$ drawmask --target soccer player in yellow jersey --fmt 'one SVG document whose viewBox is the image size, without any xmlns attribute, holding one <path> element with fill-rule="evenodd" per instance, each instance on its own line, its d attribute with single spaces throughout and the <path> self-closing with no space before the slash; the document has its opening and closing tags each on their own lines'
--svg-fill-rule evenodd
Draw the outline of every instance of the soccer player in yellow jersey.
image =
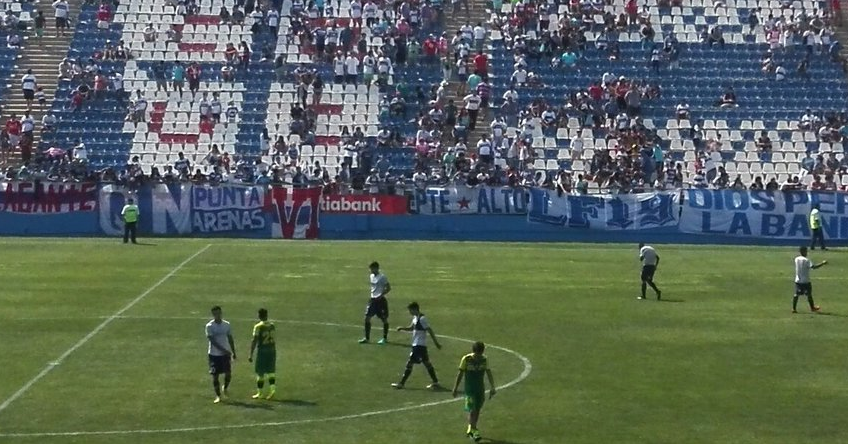
<svg viewBox="0 0 848 444">
<path fill-rule="evenodd" d="M 468 426 L 466 434 L 475 441 L 480 441 L 482 438 L 477 426 L 481 409 L 485 401 L 485 390 L 484 373 L 490 384 L 489 398 L 493 397 L 496 393 L 496 388 L 492 373 L 488 366 L 487 357 L 483 354 L 485 349 L 484 343 L 477 341 L 472 346 L 472 353 L 462 356 L 455 384 L 452 393 L 453 398 L 457 396 L 459 385 L 465 377 L 465 409 L 468 413 Z"/>
<path fill-rule="evenodd" d="M 262 392 L 266 379 L 269 385 L 269 391 L 265 399 L 271 399 L 274 397 L 276 388 L 275 383 L 275 368 L 276 360 L 275 337 L 275 326 L 272 322 L 268 321 L 268 311 L 262 307 L 258 312 L 259 322 L 254 326 L 253 333 L 253 337 L 250 348 L 249 362 L 253 362 L 254 354 L 255 349 L 256 353 L 255 369 L 257 385 L 257 392 L 251 398 L 258 399 L 262 397 Z"/>
</svg>

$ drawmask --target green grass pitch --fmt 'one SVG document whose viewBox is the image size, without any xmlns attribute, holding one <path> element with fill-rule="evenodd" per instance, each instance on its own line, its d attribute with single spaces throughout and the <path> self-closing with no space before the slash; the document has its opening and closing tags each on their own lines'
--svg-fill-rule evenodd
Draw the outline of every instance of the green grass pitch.
<svg viewBox="0 0 848 444">
<path fill-rule="evenodd" d="M 790 314 L 794 248 L 656 246 L 662 259 L 656 279 L 669 302 L 637 301 L 639 268 L 636 245 L 362 242 L 298 242 L 156 239 L 151 246 L 126 246 L 112 240 L 0 239 L 0 403 L 14 398 L 0 409 L 0 443 L 109 443 L 436 443 L 466 442 L 462 406 L 447 393 L 424 390 L 429 378 L 418 365 L 404 391 L 393 390 L 408 353 L 409 333 L 390 333 L 390 346 L 357 345 L 368 288 L 368 262 L 379 260 L 393 287 L 390 299 L 392 327 L 409 324 L 405 304 L 418 300 L 445 348 L 430 353 L 443 385 L 451 385 L 459 359 L 477 338 L 493 345 L 487 352 L 498 385 L 512 383 L 485 406 L 479 428 L 492 443 L 691 444 L 822 443 L 848 442 L 843 419 L 848 402 L 848 309 L 844 252 L 812 252 L 813 261 L 828 259 L 830 265 L 812 272 L 816 298 L 825 313 L 813 316 L 801 300 L 798 315 Z M 238 352 L 229 404 L 213 406 L 203 329 L 210 306 L 220 303 L 233 326 Z M 266 306 L 278 327 L 278 401 L 251 401 L 254 382 L 247 354 L 251 329 L 257 308 Z"/>
</svg>

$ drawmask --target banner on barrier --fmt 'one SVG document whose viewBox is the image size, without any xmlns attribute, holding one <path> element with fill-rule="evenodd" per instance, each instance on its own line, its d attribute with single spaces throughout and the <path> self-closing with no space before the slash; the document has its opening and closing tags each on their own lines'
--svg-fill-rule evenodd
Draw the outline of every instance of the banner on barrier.
<svg viewBox="0 0 848 444">
<path fill-rule="evenodd" d="M 266 202 L 266 188 L 262 186 L 251 186 L 224 185 L 220 186 L 195 186 L 191 187 L 192 233 L 214 233 L 262 230 L 266 228 L 266 219 L 265 212 L 271 208 Z"/>
<path fill-rule="evenodd" d="M 136 191 L 132 191 L 123 186 L 113 185 L 102 185 L 99 195 L 100 227 L 106 235 L 119 235 L 123 233 L 123 224 L 120 214 L 123 207 L 129 198 L 133 198 L 139 209 L 139 231 L 143 233 L 162 234 L 188 234 L 192 232 L 191 199 L 192 184 L 157 184 L 143 187 Z"/>
<path fill-rule="evenodd" d="M 430 215 L 459 215 L 466 214 L 507 215 L 522 215 L 527 214 L 527 195 L 525 189 L 521 188 L 495 187 L 481 186 L 473 187 L 461 186 L 429 187 L 422 189 L 416 189 L 410 202 L 410 212 L 415 214 Z"/>
<path fill-rule="evenodd" d="M 89 183 L 33 182 L 13 182 L 0 182 L 0 211 L 4 212 L 22 214 L 53 214 L 96 211 L 98 184 Z"/>
<path fill-rule="evenodd" d="M 287 239 L 318 239 L 319 225 L 319 211 L 321 195 L 321 188 L 298 189 L 285 187 L 271 188 L 271 195 L 273 210 L 274 220 L 271 232 L 272 237 Z"/>
<path fill-rule="evenodd" d="M 848 194 L 832 192 L 783 191 L 750 191 L 689 189 L 685 191 L 686 198 L 679 227 L 680 231 L 686 233 L 784 239 L 808 240 L 810 238 L 809 215 L 813 204 L 819 204 L 825 237 L 836 239 L 848 239 Z"/>
<path fill-rule="evenodd" d="M 321 199 L 320 209 L 322 213 L 335 214 L 365 214 L 388 215 L 400 215 L 407 214 L 408 199 L 404 196 L 392 195 L 324 195 Z"/>
<path fill-rule="evenodd" d="M 604 230 L 640 230 L 667 227 L 676 227 L 678 223 L 677 217 L 679 208 L 677 192 L 662 192 L 616 195 L 566 195 L 558 196 L 556 192 L 536 188 L 530 190 L 530 209 L 528 213 L 528 221 L 563 226 L 569 228 Z"/>
</svg>

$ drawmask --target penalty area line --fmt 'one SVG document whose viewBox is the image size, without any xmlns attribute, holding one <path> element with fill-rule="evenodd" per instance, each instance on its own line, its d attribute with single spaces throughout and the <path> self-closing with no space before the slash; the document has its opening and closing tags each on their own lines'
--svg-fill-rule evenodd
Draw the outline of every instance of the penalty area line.
<svg viewBox="0 0 848 444">
<path fill-rule="evenodd" d="M 90 332 L 69 348 L 57 358 L 51 362 L 0 405 L 0 414 L 22 396 L 33 386 L 48 374 L 74 352 L 83 346 L 106 327 L 144 299 L 194 259 L 210 248 L 213 244 L 208 244 L 181 262 L 162 278 L 123 307 L 110 316 L 106 318 Z"/>
<path fill-rule="evenodd" d="M 260 427 L 273 427 L 335 422 L 403 412 L 452 403 L 462 400 L 460 398 L 448 398 L 414 405 L 329 417 L 309 418 L 305 419 L 256 423 L 171 428 L 153 429 L 84 431 L 17 433 L 0 433 L 1 438 L 15 438 L 93 436 L 188 433 L 195 432 L 244 429 Z M 486 348 L 498 350 L 518 358 L 523 364 L 523 371 L 512 380 L 497 387 L 498 390 L 506 389 L 520 383 L 529 377 L 533 368 L 531 361 L 521 354 L 508 348 L 488 343 Z M 361 326 L 328 322 L 293 320 L 274 320 L 274 322 L 302 325 L 312 325 L 339 328 L 360 328 Z M 162 317 L 140 316 L 115 316 L 124 319 L 160 319 L 183 320 L 206 320 L 206 318 L 192 317 Z M 474 340 L 447 335 L 440 335 L 441 338 L 473 344 Z"/>
</svg>

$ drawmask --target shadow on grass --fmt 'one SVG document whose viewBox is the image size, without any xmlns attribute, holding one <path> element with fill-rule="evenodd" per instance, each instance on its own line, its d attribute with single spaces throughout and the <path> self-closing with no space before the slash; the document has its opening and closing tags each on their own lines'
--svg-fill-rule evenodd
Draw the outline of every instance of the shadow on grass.
<svg viewBox="0 0 848 444">
<path fill-rule="evenodd" d="M 681 303 L 685 302 L 685 300 L 679 299 L 669 299 L 665 298 L 658 301 L 660 302 L 677 303 Z"/>
<path fill-rule="evenodd" d="M 258 402 L 249 402 L 229 400 L 226 401 L 226 405 L 231 406 L 247 409 L 273 410 L 273 406 L 269 404 L 265 404 Z"/>
<path fill-rule="evenodd" d="M 311 401 L 296 399 L 273 399 L 267 401 L 267 402 L 290 406 L 299 407 L 314 407 L 318 405 L 317 403 Z"/>
<path fill-rule="evenodd" d="M 488 444 L 522 444 L 517 442 L 504 440 L 485 438 L 483 438 L 479 441 L 479 443 Z"/>
<path fill-rule="evenodd" d="M 378 347 L 392 346 L 397 347 L 401 347 L 408 348 L 411 346 L 407 343 L 393 342 L 387 342 L 383 344 L 371 343 L 370 341 L 369 343 L 361 344 L 359 345 L 363 345 L 367 346 L 370 345 Z"/>
<path fill-rule="evenodd" d="M 156 243 L 146 242 L 138 242 L 134 245 L 143 246 L 147 246 L 149 247 L 153 246 L 157 246 L 157 244 Z"/>
<path fill-rule="evenodd" d="M 827 316 L 844 318 L 848 318 L 848 315 L 839 313 L 829 312 L 819 312 L 816 314 L 823 316 Z"/>
<path fill-rule="evenodd" d="M 428 388 L 424 386 L 418 387 L 420 386 L 410 386 L 406 385 L 403 389 L 395 389 L 401 391 L 426 391 L 436 393 L 449 393 L 451 390 L 443 386 L 441 386 L 434 388 Z"/>
</svg>

